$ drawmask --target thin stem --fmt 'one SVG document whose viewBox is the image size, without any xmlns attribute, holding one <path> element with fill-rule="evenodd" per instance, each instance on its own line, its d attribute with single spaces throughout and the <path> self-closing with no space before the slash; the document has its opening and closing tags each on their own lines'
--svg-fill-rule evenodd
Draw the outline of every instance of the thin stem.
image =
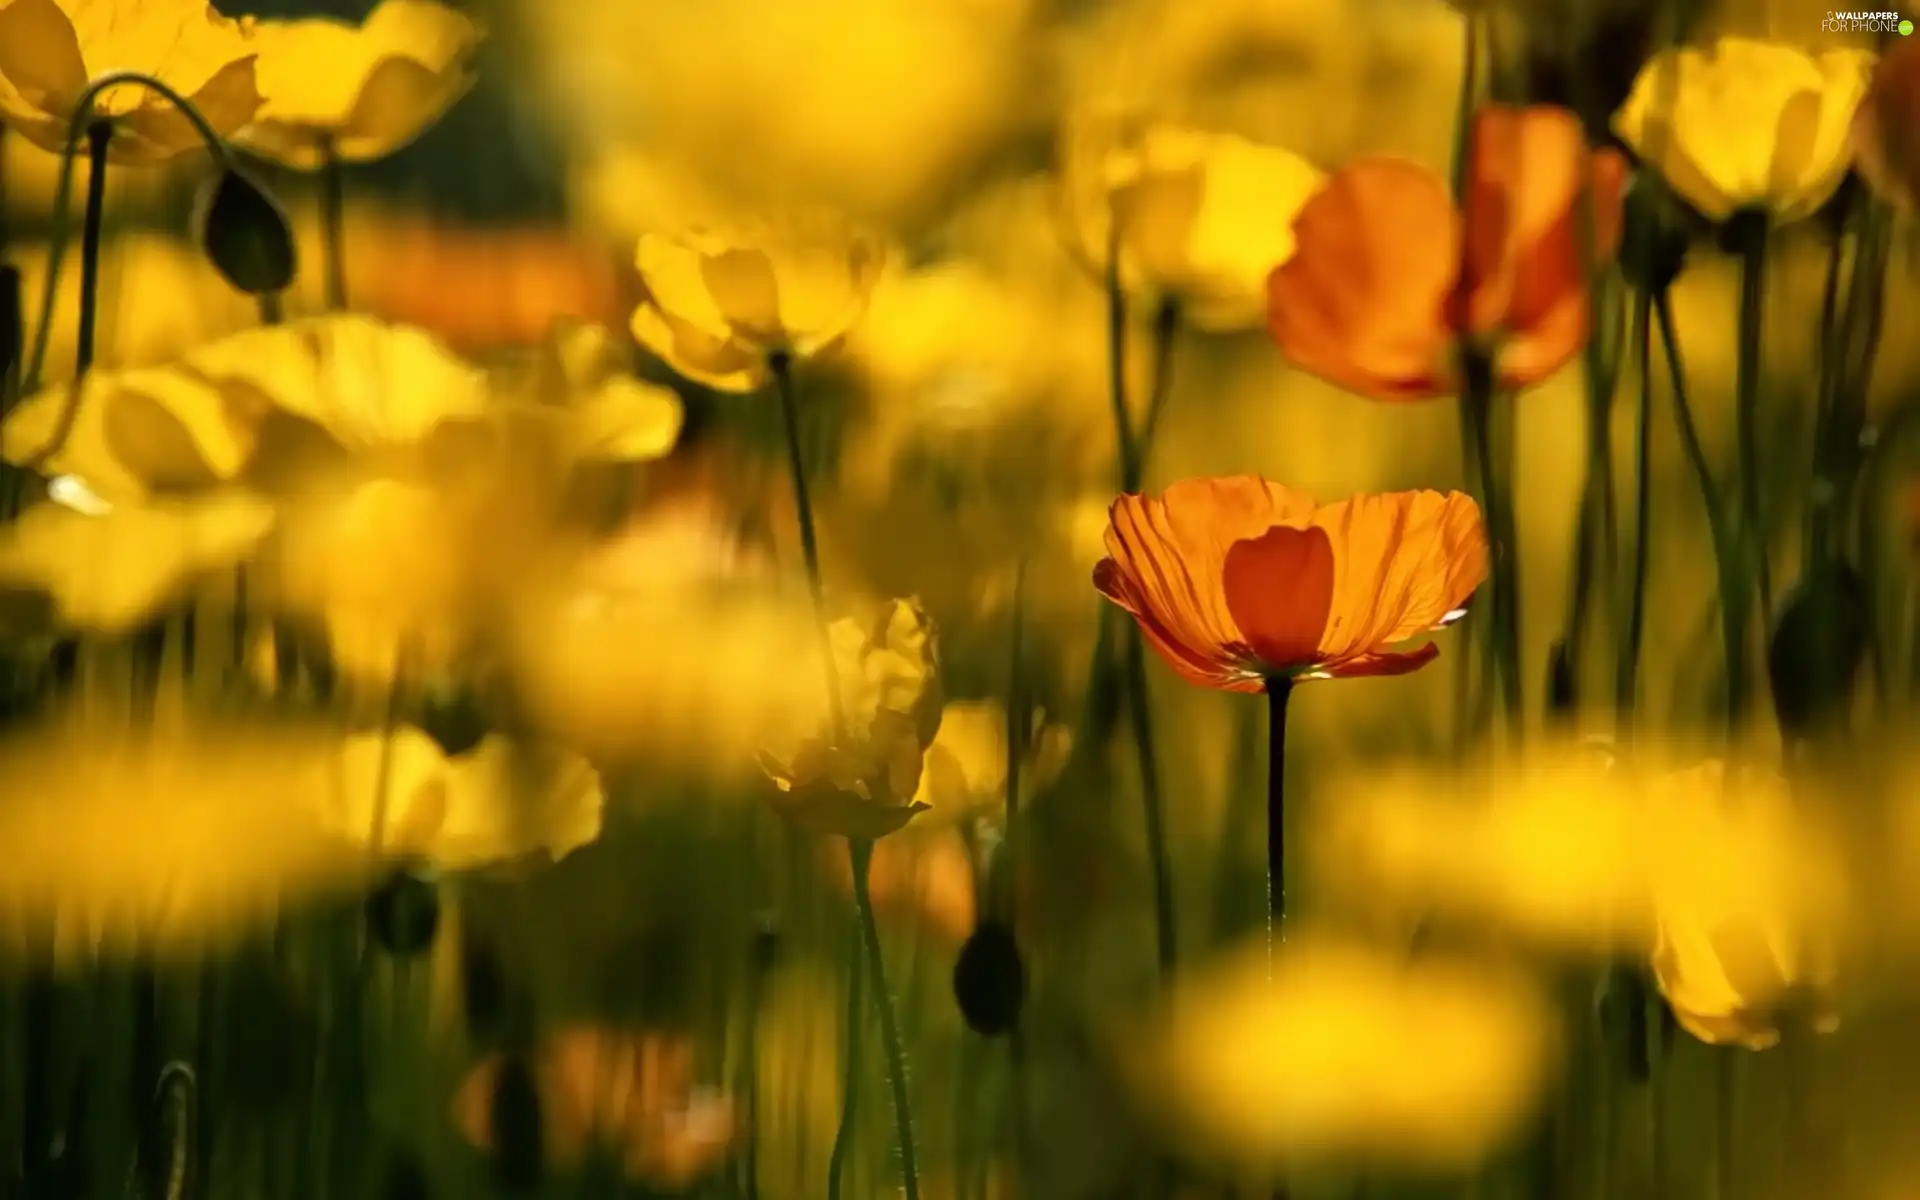
<svg viewBox="0 0 1920 1200">
<path fill-rule="evenodd" d="M 873 843 L 863 838 L 849 841 L 855 901 L 880 1021 L 884 1054 L 896 1121 L 904 1200 L 918 1200 L 917 1167 L 905 1055 L 892 999 L 887 986 L 881 945 L 869 895 L 868 875 Z"/>
<path fill-rule="evenodd" d="M 343 228 L 344 218 L 344 174 L 342 164 L 332 138 L 326 137 L 320 142 L 321 166 L 319 171 L 321 215 L 326 266 L 325 303 L 329 312 L 344 311 L 348 302 L 347 293 Z"/>
<path fill-rule="evenodd" d="M 1734 1200 L 1740 1194 L 1735 1186 L 1737 1171 L 1737 1098 L 1738 1050 L 1716 1046 L 1714 1054 L 1713 1091 L 1713 1112 L 1715 1151 L 1715 1165 L 1712 1177 L 1713 1184 L 1710 1194 L 1717 1200 Z"/>
<path fill-rule="evenodd" d="M 77 99 L 66 137 L 67 154 L 62 157 L 53 208 L 53 224 L 49 232 L 47 265 L 32 353 L 22 380 L 22 394 L 30 394 L 39 388 L 50 339 L 52 316 L 57 299 L 57 286 L 67 234 L 67 209 L 71 197 L 74 157 L 84 132 L 93 121 L 93 104 L 99 95 L 116 86 L 141 86 L 170 102 L 196 129 L 218 166 L 229 166 L 230 155 L 224 142 L 194 105 L 160 79 L 134 71 L 111 71 L 95 79 Z M 41 456 L 58 450 L 57 444 Z"/>
<path fill-rule="evenodd" d="M 100 256 L 104 215 L 107 166 L 107 151 L 113 133 L 110 121 L 94 120 L 87 127 L 89 175 L 81 245 L 80 308 L 76 341 L 75 388 L 92 366 L 95 354 Z"/>
<path fill-rule="evenodd" d="M 1684 370 L 1669 296 L 1662 290 L 1652 300 L 1668 366 L 1675 419 L 1684 452 L 1701 492 L 1715 558 L 1721 606 L 1727 697 L 1727 728 L 1729 740 L 1738 732 L 1750 708 L 1747 679 L 1745 583 L 1737 562 L 1738 548 L 1727 525 L 1723 499 L 1702 444 L 1687 396 Z"/>
<path fill-rule="evenodd" d="M 1619 644 L 1614 697 L 1617 733 L 1624 738 L 1631 732 L 1645 622 L 1647 579 L 1650 561 L 1651 487 L 1650 458 L 1651 453 L 1652 365 L 1651 296 L 1643 292 L 1636 297 L 1632 335 L 1636 347 L 1639 381 L 1634 459 L 1634 520 L 1633 553 L 1625 627 Z"/>
<path fill-rule="evenodd" d="M 1006 746 L 1004 802 L 1004 827 L 997 855 L 1001 867 L 998 873 L 1003 885 L 996 889 L 991 901 L 1011 928 L 1014 918 L 1014 902 L 1017 890 L 1013 885 L 1011 851 L 1021 808 L 1022 767 L 1030 734 L 1031 712 L 1024 674 L 1024 619 L 1028 563 L 1023 554 L 1016 564 L 1009 642 L 1009 663 L 1005 731 Z"/>
<path fill-rule="evenodd" d="M 844 1025 L 842 1104 L 841 1120 L 830 1152 L 827 1177 L 827 1200 L 840 1200 L 843 1175 L 855 1135 L 862 1070 L 859 1034 L 864 1007 L 864 930 L 860 921 L 855 921 L 849 947 L 848 976 Z M 854 850 L 853 880 L 857 898 L 864 894 L 864 873 L 861 869 L 858 850 Z"/>
<path fill-rule="evenodd" d="M 1147 410 L 1136 443 L 1136 467 L 1144 472 L 1145 461 L 1171 394 L 1173 356 L 1180 326 L 1180 309 L 1176 301 L 1165 299 L 1156 308 L 1153 326 L 1153 362 Z M 1135 478 L 1133 487 L 1124 490 L 1135 491 L 1142 481 Z"/>
<path fill-rule="evenodd" d="M 1473 460 L 1478 464 L 1492 559 L 1492 643 L 1510 738 L 1517 742 L 1522 732 L 1524 705 L 1521 677 L 1518 588 L 1516 571 L 1513 521 L 1492 452 L 1491 419 L 1493 384 L 1491 365 L 1483 355 L 1470 349 L 1463 357 L 1462 417 Z"/>
<path fill-rule="evenodd" d="M 1748 560 L 1757 586 L 1762 624 L 1771 625 L 1773 594 L 1767 540 L 1761 524 L 1759 425 L 1759 383 L 1764 314 L 1767 225 L 1756 215 L 1741 237 L 1739 320 L 1736 371 L 1736 433 L 1740 475 L 1739 498 L 1743 556 Z"/>
<path fill-rule="evenodd" d="M 1119 231 L 1116 223 L 1110 232 L 1106 275 L 1109 395 L 1123 493 L 1133 491 L 1141 487 L 1143 471 L 1128 400 L 1127 373 L 1127 303 L 1119 272 Z"/>
<path fill-rule="evenodd" d="M 846 729 L 841 692 L 834 658 L 812 507 L 803 458 L 796 389 L 792 375 L 790 358 L 784 351 L 769 355 L 769 365 L 777 386 L 783 418 L 790 476 L 807 583 L 815 613 L 826 684 L 832 745 L 844 746 Z"/>
<path fill-rule="evenodd" d="M 1272 976 L 1274 946 L 1285 942 L 1286 899 L 1284 765 L 1287 713 L 1293 682 L 1289 678 L 1275 677 L 1266 682 L 1269 712 L 1267 758 L 1267 869 L 1268 911 L 1267 943 L 1269 980 Z"/>
<path fill-rule="evenodd" d="M 1146 838 L 1153 880 L 1158 960 L 1163 976 L 1172 972 L 1177 959 L 1172 873 L 1164 822 L 1164 812 L 1150 711 L 1144 643 L 1137 626 L 1125 629 L 1126 676 L 1124 688 L 1138 755 Z"/>
</svg>

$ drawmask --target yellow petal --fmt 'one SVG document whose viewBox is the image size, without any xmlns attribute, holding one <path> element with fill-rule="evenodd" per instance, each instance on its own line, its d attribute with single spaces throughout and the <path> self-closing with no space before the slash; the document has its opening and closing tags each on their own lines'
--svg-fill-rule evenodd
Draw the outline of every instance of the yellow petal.
<svg viewBox="0 0 1920 1200">
<path fill-rule="evenodd" d="M 632 314 L 631 330 L 640 345 L 684 378 L 717 391 L 739 394 L 755 391 L 766 385 L 770 372 L 765 353 L 725 336 L 716 337 L 645 300 Z"/>
<path fill-rule="evenodd" d="M 78 628 L 120 632 L 144 622 L 200 575 L 229 566 L 252 552 L 274 525 L 274 510 L 260 498 L 229 492 L 190 502 L 164 502 L 142 507 L 118 507 L 102 515 L 88 515 L 54 503 L 32 509 L 0 537 L 0 577 L 13 586 L 43 591 L 51 597 L 62 620 Z"/>
<path fill-rule="evenodd" d="M 629 462 L 653 461 L 666 455 L 677 442 L 685 415 L 679 396 L 672 390 L 629 378 L 616 378 L 571 405 L 568 413 L 570 454 L 581 459 Z"/>
</svg>

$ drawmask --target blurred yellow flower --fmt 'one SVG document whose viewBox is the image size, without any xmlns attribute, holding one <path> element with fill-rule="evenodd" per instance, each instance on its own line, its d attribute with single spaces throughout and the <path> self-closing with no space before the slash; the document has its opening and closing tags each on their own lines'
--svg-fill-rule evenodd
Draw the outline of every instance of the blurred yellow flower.
<svg viewBox="0 0 1920 1200">
<path fill-rule="evenodd" d="M 64 158 L 19 136 L 0 139 L 0 172 L 6 180 L 5 194 L 0 196 L 0 210 L 36 221 L 51 217 Z M 106 226 L 113 229 L 122 215 L 153 214 L 162 200 L 183 190 L 189 180 L 206 174 L 206 157 L 187 152 L 163 166 L 134 172 L 114 172 L 106 199 Z M 84 154 L 73 161 L 70 199 L 86 195 L 90 166 Z M 102 259 L 108 256 L 114 243 L 137 235 L 129 233 L 105 239 Z M 257 309 L 248 303 L 247 309 L 257 320 Z M 69 312 L 77 311 L 77 302 L 67 306 Z"/>
<path fill-rule="evenodd" d="M 683 1035 L 573 1027 L 553 1034 L 535 1060 L 545 1150 L 562 1164 L 577 1165 L 590 1148 L 603 1142 L 616 1150 L 628 1178 L 679 1192 L 720 1164 L 737 1127 L 733 1104 L 725 1095 L 706 1095 L 694 1086 L 694 1046 Z M 497 1055 L 475 1066 L 459 1087 L 452 1106 L 455 1126 L 472 1145 L 493 1148 L 493 1099 L 503 1064 Z"/>
<path fill-rule="evenodd" d="M 580 461 L 646 462 L 661 458 L 674 448 L 684 422 L 684 405 L 673 390 L 636 379 L 628 343 L 597 324 L 564 320 L 556 324 L 536 354 L 528 377 L 522 383 L 526 400 L 564 418 L 563 452 L 567 458 Z"/>
<path fill-rule="evenodd" d="M 1525 978 L 1490 964 L 1434 959 L 1404 960 L 1390 952 L 1298 932 L 1272 953 L 1244 952 L 1177 981 L 1164 1009 L 1137 1040 L 1118 1048 L 1135 1099 L 1181 1149 L 1267 1176 L 1321 1155 L 1337 1160 L 1353 1155 L 1440 1169 L 1471 1167 L 1483 1161 L 1525 1126 L 1558 1054 L 1551 1006 Z"/>
<path fill-rule="evenodd" d="M 358 27 L 327 18 L 259 22 L 255 32 L 262 103 L 254 119 L 234 140 L 251 151 L 304 171 L 319 169 L 329 154 L 348 162 L 382 158 L 414 140 L 471 87 L 474 77 L 468 61 L 485 33 L 471 18 L 434 0 L 382 0 Z"/>
<path fill-rule="evenodd" d="M 0 534 L 0 584 L 47 595 L 61 624 L 90 631 L 122 632 L 138 626 L 200 579 L 249 557 L 271 532 L 276 516 L 270 503 L 241 492 L 222 492 L 191 502 L 165 501 L 89 513 L 54 501 L 33 507 Z"/>
<path fill-rule="evenodd" d="M 1007 716 L 1003 705 L 995 701 L 954 701 L 943 707 L 938 733 L 926 753 L 916 801 L 926 804 L 940 821 L 965 821 L 980 816 L 1004 813 L 1007 778 Z M 1021 768 L 1020 789 L 1023 803 L 1050 785 L 1064 767 L 1073 747 L 1072 731 L 1063 725 L 1047 723 L 1044 712 L 1036 712 L 1031 742 Z"/>
<path fill-rule="evenodd" d="M 525 597 L 513 612 L 505 648 L 517 699 L 532 727 L 609 767 L 644 767 L 653 772 L 735 783 L 753 771 L 756 748 L 819 727 L 825 699 L 815 658 L 795 652 L 816 644 L 805 605 L 756 593 L 730 594 L 685 585 L 646 592 L 610 591 L 582 572 L 559 574 L 552 594 Z"/>
<path fill-rule="evenodd" d="M 258 321 L 257 306 L 222 280 L 202 251 L 179 239 L 132 230 L 104 239 L 101 255 L 101 285 L 96 308 L 96 368 L 149 366 L 162 363 L 208 340 L 254 326 Z M 53 384 L 70 380 L 75 360 L 80 280 L 74 255 L 69 250 L 56 288 L 42 381 Z M 4 256 L 22 272 L 22 291 L 30 322 L 35 318 L 46 281 L 47 249 L 44 243 L 25 243 L 13 241 Z M 19 138 L 0 139 L 8 147 L 23 145 Z M 50 157 L 30 144 L 27 151 L 42 159 Z M 7 196 L 16 194 L 9 174 Z M 155 303 L 156 295 L 170 298 L 168 303 Z"/>
<path fill-rule="evenodd" d="M 319 447 L 358 453 L 417 444 L 450 417 L 477 417 L 488 410 L 487 379 L 423 333 L 357 316 L 338 316 L 247 330 L 190 350 L 169 366 L 89 373 L 76 398 L 69 386 L 54 386 L 24 400 L 0 429 L 0 449 L 10 461 L 50 473 L 78 476 L 95 492 L 115 501 L 235 480 L 249 471 L 274 412 L 326 434 Z M 281 462 L 276 467 L 315 465 Z"/>
<path fill-rule="evenodd" d="M 1787 806 L 1777 788 L 1735 790 L 1724 803 L 1677 799 L 1672 783 L 1642 783 L 1590 750 L 1553 749 L 1497 773 L 1362 770 L 1334 789 L 1316 843 L 1317 876 L 1347 905 L 1481 922 L 1575 952 L 1649 953 L 1657 945 L 1665 915 L 1763 912 L 1798 932 L 1830 933 L 1840 928 L 1848 894 L 1837 851 L 1826 829 L 1806 812 Z M 1659 779 L 1648 756 L 1640 778 Z"/>
<path fill-rule="evenodd" d="M 917 799 L 924 755 L 939 729 L 942 700 L 935 629 L 915 600 L 890 600 L 871 622 L 846 617 L 833 623 L 830 633 L 835 672 L 841 693 L 844 742 L 837 744 L 828 728 L 761 752 L 761 767 L 777 785 L 776 808 L 791 821 L 814 832 L 873 839 L 898 830 L 928 806 Z"/>
<path fill-rule="evenodd" d="M 318 820 L 322 776 L 311 768 L 327 758 L 329 738 L 320 730 L 260 727 L 195 720 L 138 731 L 117 714 L 112 720 L 66 717 L 0 741 L 0 832 L 16 856 L 0 877 L 0 913 L 11 938 L 23 929 L 54 938 L 62 963 L 82 963 L 96 952 L 154 954 L 194 961 L 220 943 L 263 928 L 284 905 L 355 888 L 367 878 L 371 864 L 364 845 L 338 837 Z"/>
<path fill-rule="evenodd" d="M 1293 218 L 1325 179 L 1321 171 L 1296 154 L 1231 135 L 1158 122 L 1134 131 L 1120 117 L 1086 115 L 1070 120 L 1063 138 L 1062 199 L 1069 246 L 1103 280 L 1116 247 L 1122 287 L 1132 294 L 1178 302 L 1191 323 L 1214 331 L 1252 328 L 1265 320 L 1268 276 L 1294 254 Z"/>
<path fill-rule="evenodd" d="M 1832 48 L 1815 55 L 1785 44 L 1728 35 L 1704 50 L 1690 47 L 1662 52 L 1647 63 L 1612 123 L 1619 136 L 1686 201 L 1710 220 L 1721 221 L 1744 209 L 1762 209 L 1781 223 L 1805 218 L 1822 206 L 1837 190 L 1851 164 L 1850 129 L 1875 61 L 1872 53 L 1854 48 Z"/>
<path fill-rule="evenodd" d="M 1701 841 L 1724 834 L 1729 783 L 1739 801 L 1783 811 L 1792 803 L 1786 779 L 1771 771 L 1744 770 L 1729 782 L 1723 761 L 1710 760 L 1694 768 L 1666 776 L 1650 787 L 1650 801 L 1671 825 L 1674 836 L 1661 839 L 1654 851 L 1676 859 L 1656 875 L 1654 890 L 1657 924 L 1651 963 L 1655 979 L 1682 1027 L 1704 1042 L 1761 1049 L 1778 1043 L 1790 1001 L 1816 1004 L 1816 1011 L 1799 1014 L 1821 1032 L 1831 1032 L 1840 1021 L 1829 1004 L 1834 965 L 1819 954 L 1788 898 L 1767 885 L 1775 877 L 1766 864 L 1719 858 L 1710 876 L 1697 856 Z"/>
<path fill-rule="evenodd" d="M 65 153 L 69 122 L 90 80 L 113 70 L 134 70 L 159 78 L 195 106 L 218 136 L 228 136 L 252 119 L 259 106 L 251 21 L 226 19 L 204 0 L 8 0 L 0 5 L 0 120 L 43 148 Z M 111 119 L 114 134 L 107 150 L 110 162 L 155 163 L 204 145 L 194 125 L 170 103 L 144 87 L 128 85 L 110 89 L 94 100 L 94 114 Z"/>
<path fill-rule="evenodd" d="M 745 392 L 760 387 L 769 377 L 768 356 L 778 352 L 808 358 L 837 343 L 859 318 L 887 259 L 881 242 L 831 222 L 809 222 L 798 227 L 778 228 L 767 222 L 736 223 L 732 226 L 694 226 L 680 233 L 651 233 L 641 236 L 635 257 L 645 294 L 632 316 L 632 332 L 641 345 L 688 379 L 722 391 Z"/>
<path fill-rule="evenodd" d="M 356 734 L 345 739 L 337 760 L 328 764 L 326 826 L 340 836 L 362 843 L 377 843 L 387 857 L 429 862 L 443 870 L 458 871 L 541 858 L 556 861 L 599 837 L 605 796 L 597 772 L 579 757 L 490 735 L 468 754 L 451 759 L 425 734 L 407 726 L 395 731 L 390 746 L 381 732 Z M 376 839 L 373 828 L 380 805 L 382 765 L 386 767 L 384 821 Z"/>
</svg>

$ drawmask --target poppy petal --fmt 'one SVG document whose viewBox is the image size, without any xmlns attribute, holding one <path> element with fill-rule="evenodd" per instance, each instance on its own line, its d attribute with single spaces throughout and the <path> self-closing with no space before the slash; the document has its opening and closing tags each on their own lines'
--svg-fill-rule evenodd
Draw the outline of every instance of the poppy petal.
<svg viewBox="0 0 1920 1200">
<path fill-rule="evenodd" d="M 1340 170 L 1302 209 L 1294 224 L 1295 254 L 1268 278 L 1269 332 L 1293 363 L 1340 387 L 1379 400 L 1425 399 L 1448 390 L 1445 366 L 1453 336 L 1445 324 L 1445 304 L 1456 280 L 1459 223 L 1445 182 L 1417 164 L 1391 157 L 1361 159 Z"/>
<path fill-rule="evenodd" d="M 1334 596 L 1335 563 L 1333 545 L 1323 529 L 1278 526 L 1257 537 L 1236 542 L 1228 552 L 1223 573 L 1224 595 L 1231 615 L 1255 657 L 1268 674 L 1281 674 L 1313 664 Z"/>
<path fill-rule="evenodd" d="M 1205 653 L 1189 646 L 1159 618 L 1153 606 L 1145 601 L 1132 577 L 1111 558 L 1104 558 L 1096 565 L 1093 580 L 1097 590 L 1131 614 L 1148 644 L 1177 675 L 1197 686 L 1250 693 L 1261 691 L 1262 683 L 1238 667 L 1226 653 Z"/>
<path fill-rule="evenodd" d="M 1336 678 L 1403 675 L 1419 669 L 1440 655 L 1438 647 L 1432 643 L 1427 643 L 1414 650 L 1402 652 L 1374 652 L 1326 665 L 1321 669 L 1326 676 Z"/>
</svg>

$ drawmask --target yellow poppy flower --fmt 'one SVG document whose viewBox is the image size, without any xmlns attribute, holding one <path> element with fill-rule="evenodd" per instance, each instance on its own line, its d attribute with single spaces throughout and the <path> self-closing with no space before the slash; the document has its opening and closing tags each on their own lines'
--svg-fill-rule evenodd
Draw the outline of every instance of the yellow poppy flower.
<svg viewBox="0 0 1920 1200">
<path fill-rule="evenodd" d="M 317 818 L 319 773 L 311 769 L 327 755 L 329 739 L 318 730 L 170 720 L 158 729 L 136 729 L 120 714 L 93 718 L 67 713 L 49 725 L 22 730 L 0 743 L 0 779 L 10 800 L 0 808 L 0 833 L 19 856 L 0 877 L 0 915 L 8 943 L 24 929 L 54 937 L 58 962 L 78 966 L 100 953 L 137 953 L 190 961 L 269 924 L 282 906 L 352 890 L 366 879 L 372 865 L 364 845 L 338 837 Z"/>
<path fill-rule="evenodd" d="M 1668 854 L 1676 861 L 1653 875 L 1657 926 L 1651 963 L 1655 979 L 1681 1026 L 1706 1043 L 1762 1049 L 1777 1043 L 1789 1001 L 1813 1001 L 1817 1007 L 1808 1015 L 1815 1029 L 1827 1033 L 1838 1026 L 1838 1016 L 1828 1003 L 1835 965 L 1814 947 L 1782 890 L 1768 885 L 1794 869 L 1792 862 L 1767 862 L 1754 853 L 1719 857 L 1719 871 L 1701 871 L 1702 843 L 1708 839 L 1725 840 L 1733 816 L 1721 810 L 1726 800 L 1745 808 L 1748 822 L 1786 811 L 1791 802 L 1786 781 L 1774 772 L 1743 771 L 1731 796 L 1726 793 L 1724 763 L 1713 759 L 1695 768 L 1666 777 L 1653 786 L 1651 803 L 1670 825 L 1656 847 L 1656 858 Z M 1776 837 L 1762 841 L 1742 840 L 1749 852 L 1771 845 L 1778 860 L 1789 847 Z"/>
<path fill-rule="evenodd" d="M 757 389 L 769 379 L 768 356 L 777 352 L 806 359 L 836 344 L 859 318 L 887 259 L 879 241 L 831 222 L 812 222 L 780 228 L 763 221 L 689 227 L 684 233 L 650 233 L 640 238 L 635 258 L 645 295 L 632 315 L 632 332 L 641 345 L 686 378 L 720 391 L 745 392 Z"/>
<path fill-rule="evenodd" d="M 1558 1053 L 1553 1009 L 1528 979 L 1490 964 L 1434 958 L 1407 961 L 1392 953 L 1309 933 L 1274 949 L 1270 966 L 1263 950 L 1245 951 L 1176 982 L 1163 1010 L 1120 1049 L 1125 1082 L 1183 1149 L 1270 1178 L 1317 1156 L 1366 1157 L 1442 1170 L 1474 1166 L 1506 1142 L 1529 1118 Z"/>
<path fill-rule="evenodd" d="M 1710 220 L 1721 221 L 1741 210 L 1762 209 L 1779 223 L 1803 219 L 1821 207 L 1838 188 L 1851 164 L 1849 136 L 1856 109 L 1866 92 L 1875 56 L 1856 48 L 1833 48 L 1814 55 L 1788 45 L 1728 35 L 1704 50 L 1690 47 L 1660 53 L 1646 64 L 1612 123 L 1619 136 L 1686 201 Z"/>
<path fill-rule="evenodd" d="M 253 118 L 259 106 L 251 21 L 226 19 L 204 0 L 8 0 L 0 6 L 0 120 L 42 147 L 63 153 L 75 108 L 92 79 L 111 71 L 132 69 L 156 77 L 193 103 L 217 135 L 229 136 Z M 108 161 L 143 164 L 159 162 L 204 145 L 194 125 L 170 103 L 142 86 L 112 87 L 95 101 L 94 113 L 113 122 Z"/>
<path fill-rule="evenodd" d="M 937 733 L 941 712 L 936 631 L 915 600 L 892 600 L 871 623 L 848 618 L 834 622 L 829 632 L 844 721 L 844 743 L 834 744 L 832 730 L 822 730 L 760 754 L 761 767 L 776 784 L 775 808 L 794 823 L 815 832 L 870 839 L 898 830 L 928 806 L 917 799 L 924 753 Z"/>
<path fill-rule="evenodd" d="M 0 534 L 0 585 L 46 594 L 63 626 L 94 631 L 123 632 L 140 624 L 199 579 L 249 557 L 273 529 L 275 515 L 271 504 L 248 494 L 229 491 L 190 502 L 167 501 L 90 513 L 56 502 L 36 506 Z"/>
<path fill-rule="evenodd" d="M 490 735 L 468 754 L 451 759 L 426 735 L 411 727 L 395 730 L 390 745 L 380 732 L 359 733 L 344 740 L 336 760 L 328 764 L 327 826 L 340 836 L 362 843 L 373 842 L 383 763 L 386 769 L 384 820 L 377 841 L 386 856 L 426 862 L 454 872 L 538 858 L 555 861 L 598 839 L 605 797 L 598 774 L 579 757 Z"/>
<path fill-rule="evenodd" d="M 602 326 L 585 322 L 564 321 L 556 324 L 535 356 L 530 373 L 505 390 L 518 393 L 563 421 L 563 454 L 573 461 L 648 462 L 664 457 L 676 445 L 684 420 L 684 406 L 676 392 L 635 378 L 629 345 Z"/>
<path fill-rule="evenodd" d="M 944 707 L 937 736 L 927 751 L 916 800 L 929 806 L 940 820 L 963 820 L 1004 810 L 1007 769 L 1007 719 L 1004 707 L 996 701 L 953 701 Z M 1070 756 L 1073 740 L 1070 728 L 1045 722 L 1044 713 L 1037 713 L 1033 737 L 1022 765 L 1020 782 L 1023 801 L 1041 791 L 1056 778 Z"/>
<path fill-rule="evenodd" d="M 1088 116 L 1068 123 L 1061 184 L 1070 249 L 1104 279 L 1112 243 L 1117 239 L 1121 285 L 1129 292 L 1178 301 L 1193 324 L 1216 331 L 1252 328 L 1266 317 L 1268 276 L 1294 254 L 1293 218 L 1324 181 L 1323 173 L 1298 155 L 1229 134 L 1207 132 L 1169 123 L 1152 124 L 1135 133 L 1119 118 Z"/>
<path fill-rule="evenodd" d="M 383 0 L 359 27 L 326 18 L 260 22 L 255 30 L 262 106 L 235 140 L 251 151 L 301 170 L 318 170 L 329 153 L 346 162 L 383 158 L 415 139 L 471 87 L 474 77 L 468 62 L 485 32 L 463 13 L 430 0 Z"/>
</svg>

